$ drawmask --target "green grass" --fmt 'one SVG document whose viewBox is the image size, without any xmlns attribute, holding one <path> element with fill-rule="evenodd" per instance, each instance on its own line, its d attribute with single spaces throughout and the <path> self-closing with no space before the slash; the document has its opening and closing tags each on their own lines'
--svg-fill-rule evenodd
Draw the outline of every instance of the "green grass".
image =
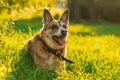
<svg viewBox="0 0 120 80">
<path fill-rule="evenodd" d="M 70 24 L 69 31 L 69 33 L 67 45 L 67 58 L 72 60 L 76 62 L 73 64 L 66 63 L 66 69 L 62 72 L 58 74 L 54 71 L 43 70 L 41 71 L 36 69 L 36 67 L 33 61 L 30 57 L 26 55 L 24 49 L 22 49 L 24 42 L 35 34 L 42 27 L 41 18 L 33 18 L 35 19 L 27 20 L 19 20 L 15 22 L 15 26 L 13 31 L 11 32 L 13 33 L 4 32 L 0 31 L 0 80 L 4 79 L 11 80 L 61 80 L 111 80 L 119 80 L 120 78 L 120 24 L 116 24 L 105 22 L 97 22 L 93 23 L 85 21 L 80 24 Z"/>
</svg>

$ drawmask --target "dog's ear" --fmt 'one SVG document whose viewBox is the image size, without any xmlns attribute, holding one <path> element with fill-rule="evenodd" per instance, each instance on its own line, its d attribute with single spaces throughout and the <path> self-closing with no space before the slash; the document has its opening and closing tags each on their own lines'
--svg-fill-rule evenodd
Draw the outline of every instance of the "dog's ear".
<svg viewBox="0 0 120 80">
<path fill-rule="evenodd" d="M 43 18 L 43 22 L 46 26 L 49 22 L 50 23 L 51 20 L 52 22 L 53 18 L 50 13 L 46 8 L 44 11 Z"/>
<path fill-rule="evenodd" d="M 62 15 L 60 18 L 60 20 L 64 22 L 66 24 L 68 24 L 69 20 L 69 11 L 67 9 Z"/>
</svg>

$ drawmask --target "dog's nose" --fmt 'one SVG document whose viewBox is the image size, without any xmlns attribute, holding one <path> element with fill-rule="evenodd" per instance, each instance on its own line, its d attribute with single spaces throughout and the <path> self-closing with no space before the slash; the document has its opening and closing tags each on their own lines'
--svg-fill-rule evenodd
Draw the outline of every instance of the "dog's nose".
<svg viewBox="0 0 120 80">
<path fill-rule="evenodd" d="M 62 31 L 62 35 L 67 35 L 67 30 L 62 30 L 61 33 Z"/>
</svg>

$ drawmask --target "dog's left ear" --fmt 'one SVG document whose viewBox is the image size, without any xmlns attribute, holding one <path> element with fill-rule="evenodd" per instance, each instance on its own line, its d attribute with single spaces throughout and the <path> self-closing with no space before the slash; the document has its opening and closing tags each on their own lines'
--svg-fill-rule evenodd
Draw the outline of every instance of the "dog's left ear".
<svg viewBox="0 0 120 80">
<path fill-rule="evenodd" d="M 60 18 L 60 20 L 64 22 L 66 24 L 68 24 L 69 20 L 69 11 L 67 9 L 62 15 Z"/>
</svg>

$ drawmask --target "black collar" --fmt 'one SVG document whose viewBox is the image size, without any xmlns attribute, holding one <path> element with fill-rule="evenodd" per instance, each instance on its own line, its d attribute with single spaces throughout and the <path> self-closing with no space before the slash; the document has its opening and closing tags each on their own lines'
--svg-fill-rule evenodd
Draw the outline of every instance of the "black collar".
<svg viewBox="0 0 120 80">
<path fill-rule="evenodd" d="M 61 55 L 59 55 L 61 54 L 57 52 L 61 50 L 62 49 L 53 49 L 47 46 L 47 45 L 43 40 L 42 38 L 38 36 L 38 38 L 44 45 L 46 50 L 50 53 L 56 56 L 61 60 L 63 60 L 70 63 L 74 63 L 74 62 L 68 59 Z"/>
</svg>

